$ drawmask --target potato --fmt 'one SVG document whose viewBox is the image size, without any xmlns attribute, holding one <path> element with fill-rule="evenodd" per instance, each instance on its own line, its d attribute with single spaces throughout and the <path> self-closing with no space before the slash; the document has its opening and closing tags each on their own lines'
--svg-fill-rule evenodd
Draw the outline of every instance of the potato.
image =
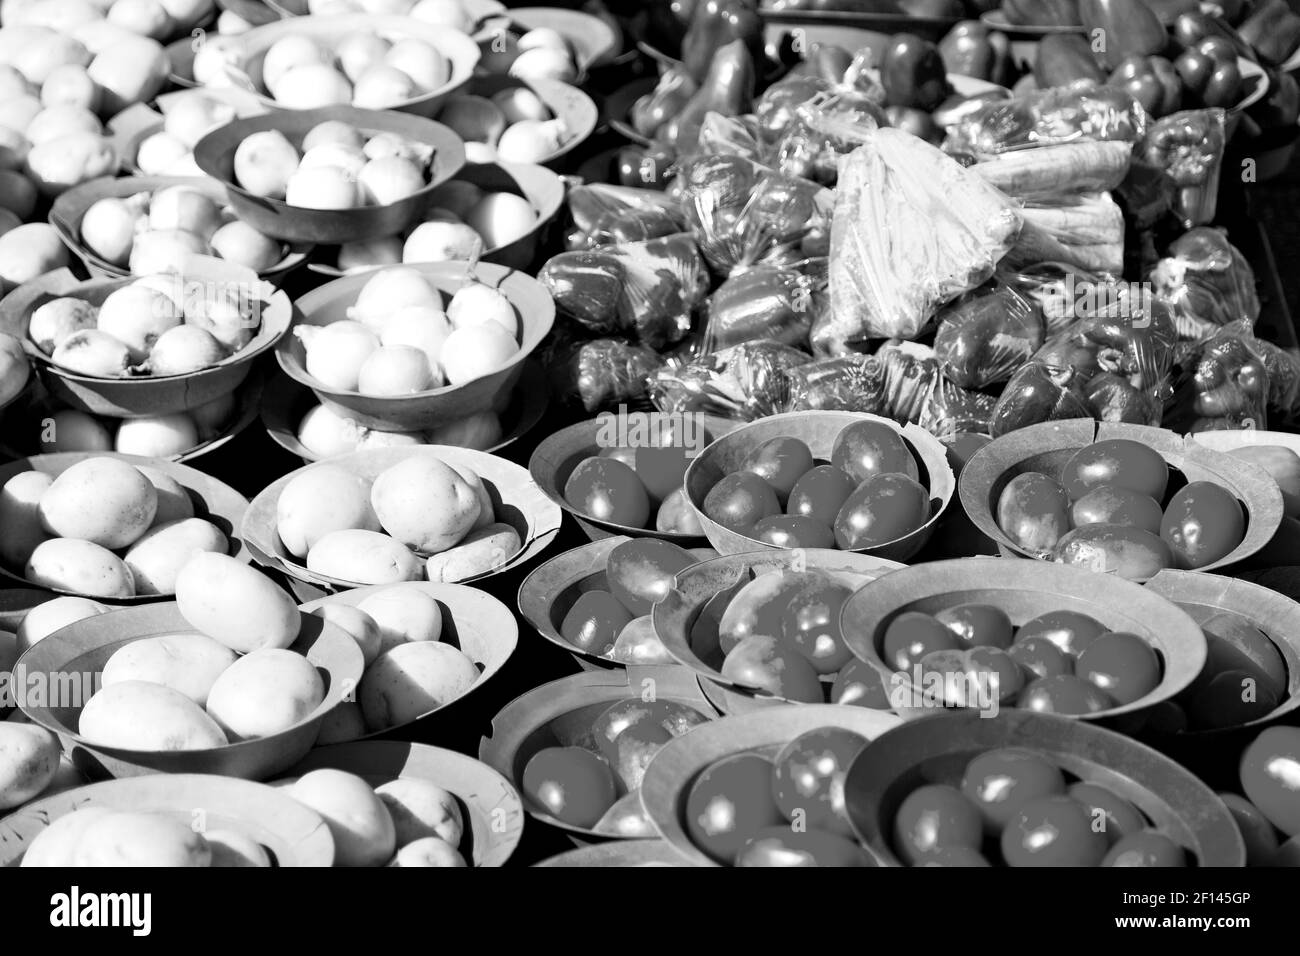
<svg viewBox="0 0 1300 956">
<path fill-rule="evenodd" d="M 382 640 L 379 626 L 372 617 L 354 606 L 342 604 L 326 604 L 311 613 L 341 628 L 353 637 L 362 653 L 364 666 L 368 667 L 380 653 Z"/>
<path fill-rule="evenodd" d="M 394 823 L 398 845 L 402 846 L 430 836 L 437 837 L 456 847 L 460 844 L 463 833 L 463 817 L 456 796 L 430 781 L 413 778 L 399 778 L 376 788 L 376 793 L 384 803 Z"/>
<path fill-rule="evenodd" d="M 393 867 L 466 867 L 467 863 L 457 849 L 447 842 L 436 837 L 426 837 L 401 847 L 388 866 Z"/>
<path fill-rule="evenodd" d="M 48 272 L 68 266 L 68 248 L 61 241 L 57 232 L 45 222 L 23 224 L 0 236 L 0 294 L 5 293 Z"/>
<path fill-rule="evenodd" d="M 131 597 L 135 593 L 131 572 L 123 561 L 106 548 L 88 541 L 71 538 L 51 538 L 37 546 L 26 566 L 25 576 L 30 582 L 46 587 L 95 597 L 114 598 Z"/>
<path fill-rule="evenodd" d="M 163 525 L 155 525 L 128 550 L 124 559 L 133 576 L 137 594 L 152 594 L 167 595 L 175 593 L 176 578 L 183 566 L 197 553 L 227 554 L 229 541 L 216 526 L 204 519 L 188 518 Z"/>
<path fill-rule="evenodd" d="M 157 507 L 157 493 L 148 479 L 129 463 L 116 458 L 97 456 L 74 464 L 57 477 L 41 498 L 39 512 L 44 530 L 56 537 L 81 539 L 111 549 L 128 547 L 143 535 L 153 522 Z"/>
<path fill-rule="evenodd" d="M 343 701 L 327 713 L 320 727 L 315 746 L 324 746 L 329 744 L 349 742 L 360 738 L 367 733 L 360 706 L 355 701 Z"/>
<path fill-rule="evenodd" d="M 27 612 L 20 622 L 16 637 L 18 648 L 20 654 L 48 635 L 68 625 L 91 616 L 108 612 L 108 607 L 87 598 L 71 596 L 61 596 L 36 606 Z"/>
<path fill-rule="evenodd" d="M 175 817 L 155 812 L 116 811 L 93 820 L 84 828 L 72 852 L 70 865 L 76 867 L 179 867 L 196 868 L 209 866 L 212 854 L 206 839 L 186 822 Z"/>
<path fill-rule="evenodd" d="M 14 569 L 25 566 L 35 548 L 49 536 L 42 526 L 38 510 L 40 498 L 53 482 L 53 477 L 43 472 L 29 471 L 15 475 L 0 488 L 0 539 L 0 562 Z"/>
<path fill-rule="evenodd" d="M 285 649 L 268 648 L 253 651 L 238 660 L 217 678 L 209 692 L 206 709 L 232 742 L 269 736 L 282 732 L 306 719 L 324 700 L 325 686 L 314 665 L 301 655 Z"/>
<path fill-rule="evenodd" d="M 460 697 L 478 680 L 479 672 L 474 663 L 456 647 L 439 642 L 419 642 L 400 645 L 379 657 L 364 674 L 359 686 L 358 697 L 368 729 L 377 731 L 407 723 Z"/>
<path fill-rule="evenodd" d="M 26 158 L 25 169 L 41 194 L 54 197 L 81 183 L 107 175 L 114 171 L 118 162 L 112 140 L 96 133 L 74 132 L 33 145 Z"/>
<path fill-rule="evenodd" d="M 422 579 L 423 571 L 419 558 L 400 542 L 382 533 L 364 530 L 339 530 L 326 535 L 317 542 L 308 553 L 306 563 L 308 569 L 317 574 L 360 584 L 389 584 Z"/>
<path fill-rule="evenodd" d="M 426 561 L 426 576 L 430 581 L 454 583 L 485 573 L 506 563 L 518 553 L 521 547 L 519 535 L 512 526 L 501 523 L 495 523 L 469 534 L 460 544 L 441 553 L 432 555 Z"/>
<path fill-rule="evenodd" d="M 400 644 L 415 641 L 438 641 L 441 636 L 443 620 L 440 605 L 433 597 L 414 586 L 398 586 L 385 589 L 368 597 L 358 605 L 358 609 L 368 615 L 378 626 L 381 639 L 380 654 Z"/>
<path fill-rule="evenodd" d="M 300 558 L 306 556 L 316 542 L 332 531 L 358 529 L 378 532 L 381 527 L 370 503 L 371 483 L 363 477 L 338 466 L 326 464 L 305 470 L 286 485 L 277 502 L 277 531 L 288 553 Z"/>
<path fill-rule="evenodd" d="M 144 681 L 132 680 L 104 687 L 92 696 L 81 712 L 78 723 L 78 733 L 93 744 L 131 750 L 158 752 L 165 751 L 202 750 L 225 746 L 228 742 L 221 728 L 189 697 L 169 687 Z"/>
<path fill-rule="evenodd" d="M 476 492 L 459 473 L 437 458 L 427 454 L 417 454 L 388 468 L 376 478 L 371 490 L 371 502 L 382 527 L 397 540 L 416 550 L 428 553 L 444 551 L 464 538 L 478 518 L 481 508 Z"/>
<path fill-rule="evenodd" d="M 195 516 L 194 505 L 189 493 L 175 478 L 151 466 L 140 465 L 136 467 L 155 488 L 157 499 L 157 506 L 153 522 L 154 527 Z"/>
<path fill-rule="evenodd" d="M 132 104 L 152 100 L 166 82 L 170 69 L 168 57 L 160 44 L 149 38 L 135 36 L 99 50 L 88 68 L 88 74 L 102 90 L 104 116 L 113 116 Z"/>
<path fill-rule="evenodd" d="M 201 553 L 192 557 L 176 576 L 175 594 L 179 612 L 192 627 L 239 653 L 271 648 L 288 648 L 297 638 L 300 625 L 300 613 L 290 596 L 259 571 L 225 554 Z"/>
<path fill-rule="evenodd" d="M 489 525 L 495 522 L 495 514 L 490 494 L 482 478 L 469 467 L 461 465 L 452 465 L 453 468 L 474 491 L 480 505 L 480 509 L 478 517 L 470 528 L 471 533 Z"/>
<path fill-rule="evenodd" d="M 366 781 L 352 774 L 337 769 L 320 769 L 305 774 L 288 789 L 292 797 L 319 814 L 325 820 L 335 841 L 335 865 L 347 867 L 381 867 L 393 856 L 396 843 L 394 824 L 383 803 Z"/>
<path fill-rule="evenodd" d="M 271 867 L 271 860 L 264 847 L 247 835 L 228 829 L 207 830 L 203 835 L 211 850 L 211 868 L 256 867 Z"/>
<path fill-rule="evenodd" d="M 237 661 L 235 653 L 215 640 L 200 634 L 177 634 L 143 638 L 124 645 L 110 656 L 101 673 L 101 685 L 105 687 L 129 681 L 142 681 L 164 686 L 179 692 L 201 707 L 205 706 L 212 686 L 221 674 Z"/>
<path fill-rule="evenodd" d="M 21 867 L 66 867 L 72 864 L 73 854 L 81 839 L 82 835 L 93 823 L 115 812 L 105 807 L 87 806 L 55 819 L 50 825 L 36 835 L 24 854 L 20 864 Z"/>
<path fill-rule="evenodd" d="M 22 805 L 42 792 L 53 778 L 59 766 L 61 750 L 57 736 L 37 725 L 0 721 L 0 812 Z"/>
</svg>

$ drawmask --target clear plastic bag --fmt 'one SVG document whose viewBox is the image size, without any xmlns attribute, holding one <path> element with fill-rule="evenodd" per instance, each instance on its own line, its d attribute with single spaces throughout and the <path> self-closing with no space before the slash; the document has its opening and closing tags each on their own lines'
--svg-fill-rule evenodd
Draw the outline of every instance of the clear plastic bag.
<svg viewBox="0 0 1300 956">
<path fill-rule="evenodd" d="M 772 85 L 759 97 L 755 105 L 755 113 L 762 134 L 767 142 L 776 143 L 797 120 L 796 113 L 800 107 L 817 98 L 835 97 L 836 110 L 856 110 L 867 111 L 883 107 L 886 92 L 872 71 L 872 55 L 869 49 L 857 54 L 839 81 L 831 81 L 819 76 L 804 74 L 792 74 Z"/>
<path fill-rule="evenodd" d="M 1097 297 L 1095 290 L 1109 286 L 1116 281 L 1113 277 L 1097 274 L 1068 263 L 1044 261 L 1013 270 L 999 267 L 998 279 L 1036 304 L 1043 321 L 1045 339 L 1050 339 L 1080 319 L 1077 304 Z"/>
<path fill-rule="evenodd" d="M 1059 261 L 1084 270 L 1118 275 L 1123 271 L 1125 227 L 1122 211 L 1108 192 L 1068 197 L 1057 203 L 1038 202 L 1028 203 L 1021 209 L 1023 225 L 1015 245 L 1003 262 L 1007 267 L 1014 268 L 1045 261 Z"/>
<path fill-rule="evenodd" d="M 789 371 L 807 363 L 811 357 L 805 352 L 774 341 L 755 341 L 688 359 L 670 359 L 652 378 L 648 392 L 655 407 L 663 412 L 700 412 L 745 421 L 778 413 L 788 408 L 790 392 Z"/>
<path fill-rule="evenodd" d="M 880 359 L 869 355 L 855 354 L 815 360 L 792 370 L 788 374 L 790 385 L 790 400 L 787 411 L 824 410 L 848 411 L 883 414 L 884 404 L 885 368 Z"/>
<path fill-rule="evenodd" d="M 997 283 L 991 289 L 973 295 L 940 312 L 934 347 L 940 369 L 949 381 L 964 388 L 982 389 L 1008 380 L 1044 343 L 1044 326 L 1041 312 L 1036 305 L 1011 286 Z"/>
<path fill-rule="evenodd" d="M 721 277 L 756 264 L 793 265 L 806 259 L 827 256 L 834 193 L 812 182 L 772 170 L 738 156 L 704 156 L 685 161 L 677 177 L 683 210 L 707 262 Z"/>
<path fill-rule="evenodd" d="M 764 163 L 766 155 L 756 117 L 752 115 L 730 117 L 710 111 L 705 116 L 701 126 L 696 155 L 727 155 L 741 157 L 757 163 Z"/>
<path fill-rule="evenodd" d="M 1159 261 L 1149 275 L 1154 295 L 1169 307 L 1180 338 L 1197 341 L 1212 337 L 1220 327 L 1236 322 L 1245 322 L 1252 329 L 1259 316 L 1260 304 L 1255 287 L 1255 278 L 1251 266 L 1220 229 L 1197 227 L 1187 232 L 1172 244 L 1166 257 Z"/>
<path fill-rule="evenodd" d="M 1224 109 L 1180 111 L 1156 121 L 1147 132 L 1141 151 L 1146 162 L 1162 170 L 1175 188 L 1172 210 L 1185 229 L 1209 223 L 1215 218 L 1220 175 L 1226 142 Z"/>
<path fill-rule="evenodd" d="M 989 279 L 998 261 L 1011 247 L 1020 228 L 1020 217 L 1011 200 L 994 187 L 929 144 L 903 131 L 886 128 L 872 131 L 867 144 L 853 151 L 841 164 L 831 236 L 830 290 L 832 306 L 830 326 L 819 330 L 824 348 L 841 354 L 854 350 L 853 345 L 874 338 L 914 339 L 927 327 L 939 306 Z"/>
<path fill-rule="evenodd" d="M 690 234 L 679 234 L 641 242 L 608 246 L 590 251 L 574 251 L 556 254 L 540 270 L 538 278 L 555 299 L 557 308 L 595 334 L 632 336 L 652 348 L 661 349 L 681 340 L 691 328 L 694 309 L 703 302 L 709 287 L 708 270 Z"/>
<path fill-rule="evenodd" d="M 1149 116 L 1134 97 L 1120 88 L 1100 85 L 1088 80 L 1081 80 L 1066 86 L 1035 91 L 1009 100 L 996 101 L 966 116 L 950 129 L 945 149 L 978 157 L 990 157 L 1009 150 L 1089 140 L 1136 143 L 1143 139 L 1149 124 Z"/>
<path fill-rule="evenodd" d="M 576 398 L 587 412 L 593 413 L 602 408 L 622 404 L 630 404 L 645 400 L 650 377 L 664 362 L 655 351 L 644 346 L 609 338 L 585 340 L 576 335 L 560 332 L 546 352 L 546 363 L 551 375 L 554 393 L 569 400 Z"/>
<path fill-rule="evenodd" d="M 570 250 L 592 249 L 619 243 L 644 241 L 684 232 L 687 227 L 679 205 L 659 191 L 595 183 L 571 187 L 567 195 L 567 201 L 574 224 L 568 243 Z"/>
<path fill-rule="evenodd" d="M 1091 413 L 1083 389 L 1082 377 L 1074 368 L 1049 365 L 1043 362 L 1033 361 L 1024 366 L 1011 377 L 992 410 L 989 433 L 995 438 L 1022 428 L 1048 421 L 1090 417 Z"/>
<path fill-rule="evenodd" d="M 804 178 L 830 188 L 837 186 L 839 160 L 865 143 L 869 132 L 890 124 L 883 110 L 873 102 L 864 102 L 860 96 L 848 96 L 838 92 L 818 96 L 795 109 L 793 120 L 778 140 L 772 152 L 770 164 L 779 171 Z"/>
<path fill-rule="evenodd" d="M 726 280 L 709 298 L 703 344 L 704 350 L 713 351 L 753 340 L 766 339 L 806 349 L 813 320 L 827 306 L 827 300 L 816 279 L 799 269 L 759 264 Z"/>
</svg>

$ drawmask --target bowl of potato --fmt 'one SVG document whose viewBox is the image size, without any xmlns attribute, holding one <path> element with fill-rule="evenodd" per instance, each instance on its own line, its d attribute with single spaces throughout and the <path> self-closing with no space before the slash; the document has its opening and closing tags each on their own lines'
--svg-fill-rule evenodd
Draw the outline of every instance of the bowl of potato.
<svg viewBox="0 0 1300 956">
<path fill-rule="evenodd" d="M 266 235 L 293 242 L 337 243 L 379 238 L 403 231 L 428 208 L 432 191 L 455 174 L 464 164 L 464 149 L 459 137 L 446 126 L 420 116 L 345 106 L 331 106 L 285 113 L 269 113 L 235 120 L 206 134 L 194 147 L 195 162 L 203 172 L 224 185 L 230 204 L 239 218 Z"/>
<path fill-rule="evenodd" d="M 331 590 L 426 580 L 436 583 L 468 583 L 517 567 L 539 554 L 559 532 L 561 514 L 519 466 L 485 453 L 444 445 L 366 450 L 306 466 L 272 483 L 254 499 L 245 515 L 241 531 L 260 561 L 296 579 Z"/>
<path fill-rule="evenodd" d="M 18 705 L 29 719 L 58 735 L 76 767 L 90 778 L 137 776 L 152 773 L 211 773 L 264 780 L 299 762 L 314 745 L 325 717 L 355 690 L 363 669 L 362 652 L 350 633 L 318 616 L 299 611 L 291 597 L 260 572 L 223 555 L 203 554 L 189 559 L 178 580 L 176 602 L 127 608 L 83 618 L 38 640 L 15 665 L 22 675 Z"/>
<path fill-rule="evenodd" d="M 506 8 L 499 0 L 426 0 L 344 0 L 266 0 L 266 6 L 285 18 L 317 15 L 322 16 L 356 13 L 376 14 L 395 13 L 432 25 L 448 27 L 469 35 L 477 35 L 483 31 L 486 24 L 502 14 Z"/>
<path fill-rule="evenodd" d="M 262 783 L 212 774 L 180 773 L 103 781 L 33 801 L 0 820 L 0 867 L 102 867 L 107 866 L 202 867 L 330 867 L 335 857 L 334 840 L 320 815 L 286 794 Z"/>
<path fill-rule="evenodd" d="M 550 7 L 519 7 L 510 9 L 494 23 L 494 31 L 490 42 L 479 42 L 484 52 L 477 68 L 480 73 L 505 73 L 518 78 L 532 79 L 540 77 L 566 82 L 574 82 L 584 77 L 590 68 L 601 65 L 618 53 L 622 40 L 620 32 L 608 20 L 579 10 Z"/>
<path fill-rule="evenodd" d="M 537 164 L 561 170 L 564 158 L 593 134 L 599 121 L 599 112 L 594 101 L 577 86 L 543 77 L 525 80 L 511 75 L 492 74 L 476 77 L 468 87 L 469 93 L 459 93 L 445 101 L 438 115 L 439 120 L 457 132 L 467 145 L 467 159 L 471 164 L 495 161 L 518 164 Z"/>
<path fill-rule="evenodd" d="M 505 778 L 481 762 L 453 751 L 415 743 L 378 741 L 318 747 L 288 773 L 292 781 L 281 790 L 309 805 L 318 804 L 327 823 L 341 816 L 329 794 L 356 795 L 342 804 L 356 809 L 350 819 L 373 821 L 363 831 L 372 838 L 362 842 L 343 837 L 335 841 L 343 854 L 334 865 L 445 866 L 504 866 L 521 839 L 524 817 L 519 794 Z M 357 777 L 373 790 L 378 806 L 356 784 Z M 381 807 L 392 823 L 385 827 Z"/>
<path fill-rule="evenodd" d="M 22 585 L 44 588 L 52 592 L 122 603 L 157 601 L 175 593 L 175 583 L 184 565 L 195 551 L 230 556 L 243 563 L 248 560 L 240 528 L 248 502 L 226 485 L 190 467 L 164 460 L 108 453 L 57 453 L 29 457 L 0 466 L 0 574 Z"/>
<path fill-rule="evenodd" d="M 2 300 L 0 328 L 20 340 L 48 391 L 60 403 L 90 414 L 116 418 L 135 418 L 188 412 L 229 396 L 248 378 L 255 358 L 271 349 L 290 328 L 294 310 L 289 298 L 246 268 L 213 257 L 186 253 L 172 271 L 151 276 L 79 280 L 67 269 L 58 269 L 20 287 Z"/>
<path fill-rule="evenodd" d="M 326 719 L 318 743 L 343 743 L 405 730 L 418 723 L 427 730 L 427 720 L 480 689 L 501 670 L 517 647 L 518 628 L 513 614 L 501 602 L 484 592 L 464 585 L 414 582 L 357 588 L 301 605 L 300 609 L 341 627 L 354 637 L 362 651 L 365 666 L 354 699 L 339 705 Z"/>
</svg>

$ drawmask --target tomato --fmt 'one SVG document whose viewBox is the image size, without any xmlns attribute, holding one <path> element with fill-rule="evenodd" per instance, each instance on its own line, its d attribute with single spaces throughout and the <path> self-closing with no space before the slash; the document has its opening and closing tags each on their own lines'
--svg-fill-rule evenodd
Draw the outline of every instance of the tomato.
<svg viewBox="0 0 1300 956">
<path fill-rule="evenodd" d="M 612 648 L 619 633 L 634 617 L 610 592 L 603 590 L 594 590 L 582 593 L 563 618 L 559 630 L 561 637 L 569 643 L 585 651 L 599 655 L 607 654 Z"/>
<path fill-rule="evenodd" d="M 720 647 L 725 655 L 741 640 L 752 635 L 780 636 L 783 632 L 784 616 L 792 598 L 799 592 L 825 582 L 825 577 L 817 572 L 796 572 L 782 569 L 759 574 L 733 595 L 722 613 L 717 627 Z"/>
<path fill-rule="evenodd" d="M 1161 537 L 1138 528 L 1114 524 L 1092 524 L 1082 526 L 1070 532 L 1058 542 L 1051 557 L 1059 563 L 1083 568 L 1100 573 L 1112 573 L 1127 580 L 1146 581 L 1162 570 L 1173 566 L 1174 560 L 1168 544 Z"/>
<path fill-rule="evenodd" d="M 789 825 L 766 828 L 757 832 L 738 853 L 734 865 L 740 867 L 870 867 L 878 865 L 861 846 L 841 835 L 817 830 L 795 831 Z"/>
<path fill-rule="evenodd" d="M 754 525 L 751 536 L 779 548 L 831 549 L 835 548 L 835 537 L 829 526 L 812 517 L 779 514 L 764 517 Z"/>
<path fill-rule="evenodd" d="M 1093 829 L 1091 815 L 1083 805 L 1067 796 L 1058 794 L 1033 798 L 1019 807 L 1001 835 L 1001 848 L 1004 859 L 1008 866 L 1094 867 L 1101 863 L 1106 854 L 1108 845 L 1106 835 Z"/>
<path fill-rule="evenodd" d="M 1242 506 L 1234 496 L 1222 487 L 1212 482 L 1200 481 L 1188 484 L 1174 495 L 1165 511 L 1160 530 L 1161 536 L 1168 544 L 1178 568 L 1195 570 L 1221 560 L 1241 544 L 1245 533 L 1245 520 Z"/>
<path fill-rule="evenodd" d="M 634 538 L 616 546 L 609 554 L 606 567 L 606 577 L 611 592 L 634 616 L 643 616 L 650 613 L 652 606 L 664 598 L 673 587 L 675 576 L 681 571 L 697 563 L 695 556 L 670 542 L 651 538 Z"/>
<path fill-rule="evenodd" d="M 897 671 L 909 670 L 927 654 L 939 650 L 960 650 L 960 642 L 954 633 L 929 614 L 918 612 L 905 612 L 895 617 L 887 627 L 882 644 L 881 655 L 886 664 Z"/>
<path fill-rule="evenodd" d="M 1240 778 L 1245 795 L 1271 823 L 1289 837 L 1300 835 L 1300 727 L 1276 726 L 1264 730 L 1246 749 L 1242 755 L 1239 767 Z"/>
<path fill-rule="evenodd" d="M 811 662 L 818 674 L 833 674 L 852 659 L 852 654 L 844 642 L 839 622 L 841 609 L 853 592 L 848 587 L 827 579 L 799 590 L 790 598 L 781 618 L 781 636 Z"/>
<path fill-rule="evenodd" d="M 955 633 L 963 647 L 988 647 L 1007 648 L 1011 646 L 1013 633 L 1011 621 L 1001 609 L 988 604 L 960 604 L 939 611 L 934 616 L 937 620 Z"/>
<path fill-rule="evenodd" d="M 1068 787 L 1067 795 L 1081 804 L 1087 809 L 1095 827 L 1099 824 L 1110 845 L 1114 845 L 1125 837 L 1143 830 L 1148 824 L 1146 818 L 1131 802 L 1100 785 L 1087 782 L 1078 782 Z"/>
<path fill-rule="evenodd" d="M 1070 458 L 1062 472 L 1061 482 L 1071 499 L 1076 501 L 1096 487 L 1106 485 L 1122 487 L 1149 496 L 1158 502 L 1163 500 L 1169 477 L 1169 466 L 1158 452 L 1139 442 L 1126 439 L 1110 439 L 1096 442 L 1080 449 Z"/>
<path fill-rule="evenodd" d="M 1276 830 L 1253 803 L 1241 796 L 1231 793 L 1218 793 L 1220 798 L 1228 808 L 1242 834 L 1246 846 L 1248 866 L 1267 866 L 1278 849 L 1279 842 Z"/>
<path fill-rule="evenodd" d="M 660 723 L 644 719 L 630 726 L 616 737 L 613 742 L 602 746 L 601 751 L 628 793 L 638 790 L 649 762 L 662 747 L 673 739 L 673 734 Z"/>
<path fill-rule="evenodd" d="M 1101 865 L 1107 867 L 1185 867 L 1187 863 L 1184 849 L 1163 833 L 1148 828 L 1122 838 L 1108 851 Z"/>
<path fill-rule="evenodd" d="M 714 485 L 706 495 L 703 510 L 707 517 L 726 528 L 747 535 L 761 518 L 781 513 L 781 508 L 774 489 L 761 478 L 750 472 L 737 472 L 726 476 Z"/>
<path fill-rule="evenodd" d="M 1161 680 L 1161 663 L 1155 651 L 1148 642 L 1134 634 L 1122 632 L 1101 635 L 1079 654 L 1074 671 L 1080 677 L 1093 683 L 1121 705 L 1133 703 L 1153 691 Z"/>
<path fill-rule="evenodd" d="M 980 646 L 966 651 L 966 674 L 978 678 L 980 688 L 987 688 L 993 700 L 1005 700 L 1017 696 L 1025 684 L 1024 672 L 1016 661 L 1005 651 L 997 647 Z M 986 707 L 992 701 L 982 701 L 979 706 Z"/>
<path fill-rule="evenodd" d="M 997 525 L 1015 545 L 1034 554 L 1046 554 L 1070 530 L 1067 495 L 1058 481 L 1046 475 L 1031 472 L 1018 475 L 1011 479 L 999 494 L 996 512 Z"/>
<path fill-rule="evenodd" d="M 675 737 L 680 736 L 707 720 L 701 713 L 686 705 L 668 700 L 643 701 L 639 697 L 626 699 L 613 704 L 598 716 L 592 725 L 592 732 L 597 745 L 605 753 L 611 753 L 610 747 L 623 733 L 634 731 L 643 724 L 658 725 Z"/>
<path fill-rule="evenodd" d="M 630 468 L 635 469 L 636 465 L 636 449 L 625 447 L 608 447 L 600 450 L 597 457 L 606 458 L 611 458 L 619 461 L 626 465 Z"/>
<path fill-rule="evenodd" d="M 902 474 L 915 481 L 920 477 L 916 461 L 906 442 L 895 428 L 880 422 L 866 420 L 848 425 L 839 432 L 832 445 L 831 463 L 842 470 L 857 484 L 875 476 L 887 474 Z"/>
<path fill-rule="evenodd" d="M 1071 715 L 1093 714 L 1113 708 L 1116 704 L 1105 692 L 1092 683 L 1074 675 L 1060 675 L 1036 680 L 1028 684 L 1017 699 L 1016 707 L 1044 713 L 1053 713 Z"/>
<path fill-rule="evenodd" d="M 847 705 L 863 706 L 872 709 L 891 710 L 893 706 L 884 676 L 872 665 L 864 661 L 853 659 L 840 669 L 833 685 L 830 699 L 832 703 Z"/>
<path fill-rule="evenodd" d="M 1115 524 L 1138 528 L 1153 534 L 1159 534 L 1162 517 L 1162 510 L 1158 502 L 1152 497 L 1118 486 L 1104 485 L 1093 489 L 1073 503 L 1071 510 L 1071 522 L 1076 527 L 1091 524 Z"/>
<path fill-rule="evenodd" d="M 650 502 L 645 487 L 636 473 L 622 461 L 612 457 L 608 458 L 591 457 L 579 463 L 565 483 L 564 499 L 580 513 L 596 519 L 636 528 L 645 527 L 650 515 Z"/>
<path fill-rule="evenodd" d="M 1041 754 L 1024 748 L 1008 747 L 987 751 L 972 759 L 966 767 L 961 784 L 962 793 L 980 810 L 986 832 L 998 835 L 1025 802 L 1035 798 L 1065 793 L 1065 781 L 1061 770 L 1056 764 Z"/>
<path fill-rule="evenodd" d="M 1019 643 L 1033 637 L 1045 638 L 1065 654 L 1075 657 L 1098 637 L 1107 632 L 1107 628 L 1094 618 L 1078 612 L 1061 610 L 1045 613 L 1025 623 L 1016 631 L 1015 642 Z"/>
<path fill-rule="evenodd" d="M 810 828 L 850 837 L 854 834 L 845 808 L 844 785 L 849 767 L 869 741 L 845 728 L 827 727 L 804 733 L 786 745 L 776 756 L 772 785 L 774 799 L 788 820 Z"/>
<path fill-rule="evenodd" d="M 664 447 L 642 447 L 636 451 L 634 470 L 646 488 L 652 503 L 656 505 L 664 500 L 673 492 L 682 487 L 684 474 L 690 462 L 693 452 L 685 447 L 671 445 Z"/>
<path fill-rule="evenodd" d="M 982 841 L 982 822 L 980 811 L 957 788 L 947 785 L 934 784 L 922 786 L 913 791 L 902 801 L 894 820 L 893 830 L 896 850 L 903 861 L 914 865 L 922 862 L 929 853 L 946 847 L 961 846 L 978 850 Z"/>
<path fill-rule="evenodd" d="M 686 828 L 691 839 L 699 848 L 720 863 L 730 863 L 753 835 L 764 828 L 783 825 L 784 821 L 772 795 L 771 779 L 774 767 L 771 761 L 757 754 L 743 753 L 722 758 L 701 772 L 689 788 L 685 809 Z"/>
<path fill-rule="evenodd" d="M 825 703 L 825 693 L 812 664 L 796 650 L 785 643 L 781 638 L 767 635 L 753 635 L 739 642 L 725 657 L 721 669 L 722 675 L 741 685 L 762 690 L 774 696 L 806 703 Z"/>
<path fill-rule="evenodd" d="M 978 849 L 966 846 L 947 846 L 935 850 L 925 855 L 918 865 L 922 867 L 990 867 L 991 865 Z"/>
<path fill-rule="evenodd" d="M 837 544 L 843 551 L 875 547 L 903 538 L 922 527 L 930 519 L 931 509 L 928 490 L 915 480 L 905 475 L 890 473 L 867 478 L 845 501 L 835 520 L 834 529 Z"/>
<path fill-rule="evenodd" d="M 1207 641 L 1207 656 L 1206 671 L 1212 673 L 1233 670 L 1245 671 L 1278 696 L 1285 696 L 1287 688 L 1287 666 L 1277 645 L 1261 630 L 1243 616 L 1229 612 L 1220 612 L 1200 622 Z"/>
<path fill-rule="evenodd" d="M 764 479 L 775 491 L 780 502 L 785 503 L 799 479 L 814 467 L 814 461 L 808 446 L 797 438 L 787 437 L 777 437 L 764 442 L 752 450 L 743 462 L 742 469 L 753 473 Z"/>
<path fill-rule="evenodd" d="M 799 478 L 789 496 L 786 508 L 788 514 L 814 518 L 828 527 L 832 525 L 842 506 L 857 485 L 844 471 L 832 465 L 818 465 Z"/>
<path fill-rule="evenodd" d="M 617 790 L 614 776 L 608 764 L 594 753 L 579 747 L 551 747 L 540 750 L 530 758 L 525 767 L 522 779 L 522 788 L 526 796 L 556 819 L 573 826 L 587 828 L 594 826 L 617 799 Z"/>
<path fill-rule="evenodd" d="M 1073 659 L 1068 656 L 1045 636 L 1032 636 L 1022 640 L 1018 638 L 1007 653 L 1026 673 L 1028 679 L 1032 679 L 1074 673 Z"/>
<path fill-rule="evenodd" d="M 1281 701 L 1267 684 L 1260 683 L 1255 674 L 1242 670 L 1230 669 L 1215 674 L 1208 680 L 1193 687 L 1184 702 L 1190 725 L 1197 730 L 1210 730 L 1236 727 L 1264 718 L 1278 707 Z"/>
</svg>

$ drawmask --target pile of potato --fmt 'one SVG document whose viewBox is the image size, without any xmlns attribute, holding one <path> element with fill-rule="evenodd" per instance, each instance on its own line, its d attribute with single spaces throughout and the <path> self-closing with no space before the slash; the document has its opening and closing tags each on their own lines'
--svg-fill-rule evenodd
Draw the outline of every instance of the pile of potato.
<svg viewBox="0 0 1300 956">
<path fill-rule="evenodd" d="M 426 579 L 436 582 L 455 582 L 499 567 L 521 550 L 520 537 L 512 526 L 496 521 L 492 501 L 482 478 L 466 467 L 449 465 L 433 454 L 416 453 L 386 469 L 372 481 L 340 465 L 324 463 L 308 467 L 291 479 L 282 490 L 276 504 L 276 533 L 291 558 L 304 561 L 309 572 L 357 584 L 389 584 Z"/>
<path fill-rule="evenodd" d="M 231 424 L 236 408 L 236 393 L 231 393 L 184 412 L 120 419 L 92 415 L 76 409 L 61 409 L 49 416 L 27 423 L 33 433 L 17 445 L 20 450 L 35 446 L 40 453 L 83 452 L 113 452 L 151 458 L 174 459 L 222 435 Z"/>
</svg>

